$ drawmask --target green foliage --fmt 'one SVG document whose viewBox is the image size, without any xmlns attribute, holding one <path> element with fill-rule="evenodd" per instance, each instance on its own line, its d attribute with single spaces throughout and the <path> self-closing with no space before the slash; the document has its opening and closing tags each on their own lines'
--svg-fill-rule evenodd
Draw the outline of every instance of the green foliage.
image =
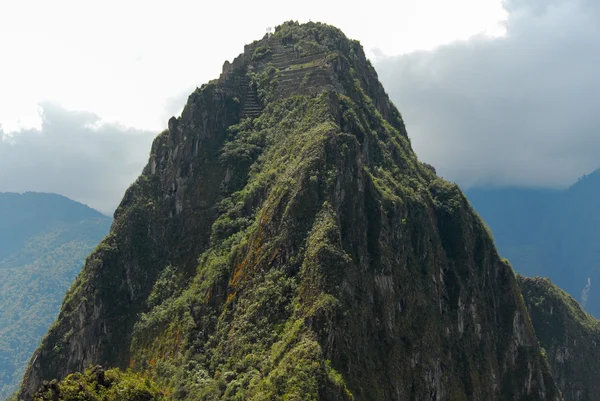
<svg viewBox="0 0 600 401">
<path fill-rule="evenodd" d="M 259 100 L 260 100 L 264 106 L 266 104 L 273 99 L 274 92 L 277 84 L 277 81 L 274 79 L 277 71 L 273 65 L 268 63 L 263 70 L 257 73 L 250 73 L 248 74 L 251 80 L 253 86 L 256 88 Z"/>
<path fill-rule="evenodd" d="M 255 61 L 260 60 L 266 57 L 271 54 L 272 54 L 272 51 L 270 47 L 266 46 L 261 46 L 257 48 L 256 48 L 252 56 L 252 60 Z"/>
<path fill-rule="evenodd" d="M 137 374 L 122 372 L 116 368 L 105 371 L 100 367 L 88 368 L 82 373 L 71 374 L 59 382 L 55 380 L 45 383 L 42 388 L 34 397 L 34 401 L 155 401 L 161 401 L 167 399 L 156 385 L 149 379 Z"/>
<path fill-rule="evenodd" d="M 169 137 L 155 141 L 152 154 L 161 164 L 161 174 L 142 176 L 126 193 L 111 234 L 70 291 L 65 316 L 45 341 L 39 363 L 67 360 L 63 337 L 85 324 L 105 323 L 112 333 L 94 339 L 113 342 L 99 350 L 97 358 L 140 372 L 158 384 L 168 398 L 175 400 L 370 400 L 443 396 L 438 387 L 448 389 L 452 399 L 492 399 L 526 377 L 525 369 L 535 369 L 535 382 L 526 389 L 533 399 L 540 399 L 538 378 L 548 379 L 534 345 L 515 357 L 512 325 L 522 308 L 510 266 L 501 264 L 485 231 L 456 186 L 437 179 L 434 171 L 416 160 L 398 111 L 390 104 L 359 44 L 328 25 L 287 23 L 277 28 L 273 38 L 302 55 L 329 51 L 338 55 L 326 58 L 321 72 L 337 82 L 322 87 L 296 88 L 303 71 L 293 71 L 285 85 L 289 93 L 275 92 L 280 74 L 270 64 L 254 63 L 248 74 L 263 106 L 259 117 L 240 120 L 235 82 L 214 81 L 193 93 L 179 120 L 170 122 Z M 89 295 L 102 306 L 102 318 L 91 317 L 82 324 L 77 314 L 68 314 L 77 302 L 85 306 Z M 109 282 L 103 295 L 88 291 Z M 169 207 L 183 191 L 176 213 Z M 112 283 L 125 271 L 126 283 Z M 523 384 L 513 398 L 525 398 Z M 162 153 L 161 141 L 173 146 Z M 554 395 L 551 381 L 544 391 Z M 525 341 L 534 341 L 529 329 Z M 123 357 L 111 355 L 119 349 Z"/>
<path fill-rule="evenodd" d="M 293 44 L 295 50 L 301 57 L 333 50 L 338 50 L 341 41 L 345 39 L 345 35 L 338 29 L 329 25 L 316 22 L 316 23 L 301 24 L 290 21 L 276 27 L 274 35 L 282 40 L 283 44 Z"/>
<path fill-rule="evenodd" d="M 239 173 L 249 174 L 248 181 L 235 184 L 243 187 L 219 204 L 221 214 L 212 227 L 211 248 L 201 256 L 197 277 L 183 293 L 166 298 L 154 294 L 164 294 L 171 274 L 168 269 L 159 278 L 150 296 L 151 312 L 144 314 L 134 330 L 135 366 L 149 368 L 152 359 L 156 367 L 152 370 L 173 392 L 175 398 L 211 399 L 218 396 L 227 399 L 253 396 L 259 399 L 272 391 L 272 383 L 282 380 L 279 376 L 289 371 L 289 367 L 317 353 L 319 345 L 312 340 L 309 350 L 298 344 L 294 356 L 289 356 L 275 367 L 266 357 L 279 349 L 282 339 L 295 343 L 299 334 L 307 329 L 289 322 L 302 322 L 293 316 L 301 311 L 295 300 L 300 260 L 285 267 L 247 272 L 245 265 L 260 265 L 277 253 L 279 248 L 293 236 L 303 237 L 292 227 L 288 227 L 264 244 L 255 243 L 265 224 L 265 215 L 275 219 L 278 214 L 294 214 L 290 208 L 274 211 L 281 202 L 289 202 L 300 187 L 299 183 L 312 177 L 313 185 L 319 185 L 318 172 L 309 168 L 323 157 L 323 143 L 334 130 L 328 110 L 329 96 L 292 98 L 270 104 L 265 112 L 250 126 L 245 122 L 230 128 L 230 139 L 223 145 L 220 160 Z M 308 394 L 316 394 L 316 377 L 307 382 L 303 378 L 276 390 L 297 398 L 310 387 Z M 297 368 L 309 376 L 317 367 L 322 377 L 327 377 L 323 362 L 317 357 L 306 361 L 306 368 Z M 217 288 L 228 282 L 230 287 L 226 299 L 215 299 Z M 215 302 L 231 305 L 220 316 L 208 306 Z M 207 349 L 206 353 L 190 357 L 186 350 Z M 211 336 L 198 336 L 198 325 Z M 201 323 L 195 322 L 192 315 L 202 316 Z M 168 380 L 162 372 L 175 372 Z M 311 225 L 295 228 L 308 231 Z M 181 370 L 176 366 L 188 366 L 189 370 Z M 223 372 L 230 372 L 225 380 Z M 273 357 L 272 362 L 282 358 Z"/>
<path fill-rule="evenodd" d="M 21 379 L 27 361 L 56 317 L 65 293 L 81 268 L 85 257 L 108 231 L 111 220 L 95 211 L 65 198 L 50 194 L 0 194 L 0 238 L 8 238 L 16 234 L 18 241 L 0 241 L 0 400 L 15 391 Z"/>
<path fill-rule="evenodd" d="M 600 391 L 600 384 L 597 379 L 600 369 L 600 352 L 596 346 L 600 333 L 600 322 L 585 312 L 573 298 L 546 278 L 518 276 L 519 284 L 544 356 L 550 365 L 554 376 L 566 400 L 585 399 L 594 399 Z"/>
</svg>

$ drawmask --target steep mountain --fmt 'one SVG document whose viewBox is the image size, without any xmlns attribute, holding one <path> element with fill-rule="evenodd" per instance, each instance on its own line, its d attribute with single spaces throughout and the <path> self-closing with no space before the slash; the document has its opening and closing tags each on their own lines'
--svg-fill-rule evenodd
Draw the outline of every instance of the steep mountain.
<svg viewBox="0 0 600 401">
<path fill-rule="evenodd" d="M 29 193 L 22 194 L 0 193 L 0 400 L 16 390 L 29 358 L 58 314 L 61 302 L 67 290 L 82 266 L 84 259 L 94 248 L 109 230 L 111 219 L 86 206 L 55 194 Z"/>
<path fill-rule="evenodd" d="M 600 291 L 595 290 L 595 284 L 600 282 L 600 210 L 597 205 L 600 201 L 600 170 L 581 179 L 569 189 L 562 191 L 508 188 L 492 189 L 473 189 L 468 191 L 467 195 L 473 206 L 491 228 L 500 252 L 510 260 L 516 270 L 526 276 L 546 276 L 581 302 L 585 309 L 600 318 Z"/>
<path fill-rule="evenodd" d="M 527 278 L 519 276 L 519 283 L 526 303 L 540 344 L 544 349 L 552 369 L 552 374 L 564 397 L 565 401 L 590 401 L 598 399 L 600 392 L 600 383 L 597 378 L 600 373 L 600 322 L 584 312 L 576 300 L 555 285 L 548 279 L 538 278 Z"/>
<path fill-rule="evenodd" d="M 180 117 L 169 120 L 168 129 L 155 139 L 147 166 L 118 206 L 111 232 L 91 256 L 67 295 L 57 321 L 34 354 L 23 381 L 21 397 L 29 400 L 45 379 L 61 379 L 92 364 L 129 369 L 155 381 L 169 399 L 284 400 L 561 400 L 541 351 L 510 265 L 499 257 L 490 235 L 457 186 L 437 177 L 433 168 L 416 160 L 400 114 L 390 102 L 361 46 L 334 27 L 317 23 L 299 24 L 290 22 L 277 27 L 274 34 L 248 45 L 232 63 L 226 62 L 220 77 L 193 92 Z"/>
</svg>

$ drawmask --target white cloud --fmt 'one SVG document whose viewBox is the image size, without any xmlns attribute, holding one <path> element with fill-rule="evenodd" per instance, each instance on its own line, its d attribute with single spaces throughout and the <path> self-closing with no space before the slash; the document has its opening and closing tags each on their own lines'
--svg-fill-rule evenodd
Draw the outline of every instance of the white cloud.
<svg viewBox="0 0 600 401">
<path fill-rule="evenodd" d="M 360 39 L 368 50 L 377 48 L 389 55 L 418 49 L 429 48 L 483 31 L 493 30 L 505 16 L 499 0 L 412 0 L 397 2 L 386 0 L 360 1 L 356 0 L 334 1 L 306 0 L 301 5 L 272 0 L 213 2 L 182 0 L 166 2 L 132 0 L 128 1 L 25 0 L 0 2 L 0 48 L 4 59 L 0 79 L 0 121 L 7 132 L 24 127 L 39 127 L 36 105 L 40 102 L 54 102 L 72 110 L 91 110 L 105 121 L 117 121 L 124 125 L 145 129 L 161 130 L 166 124 L 163 113 L 167 99 L 178 96 L 183 91 L 217 77 L 225 60 L 230 60 L 242 51 L 244 44 L 262 36 L 266 28 L 290 19 L 321 21 L 335 24 L 351 37 Z"/>
<path fill-rule="evenodd" d="M 0 51 L 3 59 L 0 80 L 0 191 L 39 191 L 58 192 L 110 213 L 146 161 L 152 136 L 164 128 L 169 117 L 179 114 L 193 88 L 218 76 L 224 60 L 231 60 L 241 52 L 245 44 L 263 36 L 267 27 L 292 19 L 302 21 L 322 21 L 338 26 L 350 37 L 359 39 L 371 55 L 381 52 L 395 54 L 420 49 L 427 49 L 480 32 L 497 31 L 498 23 L 506 16 L 499 0 L 410 0 L 399 2 L 384 0 L 361 1 L 357 0 L 333 1 L 307 0 L 300 5 L 272 0 L 213 2 L 178 0 L 163 2 L 135 0 L 128 1 L 24 0 L 0 2 Z"/>
<path fill-rule="evenodd" d="M 508 0 L 505 4 L 509 14 L 506 25 L 506 35 L 500 38 L 478 37 L 444 46 L 433 51 L 412 53 L 382 61 L 376 65 L 384 85 L 403 114 L 414 147 L 421 159 L 433 164 L 442 175 L 465 186 L 484 185 L 516 185 L 558 187 L 570 184 L 578 177 L 600 167 L 600 113 L 600 77 L 596 71 L 600 61 L 599 5 L 591 0 Z"/>
<path fill-rule="evenodd" d="M 40 129 L 29 129 L 17 132 L 8 136 L 0 130 L 0 190 L 14 192 L 34 191 L 59 193 L 94 207 L 107 214 L 111 214 L 125 190 L 139 174 L 148 157 L 151 141 L 156 133 L 128 128 L 115 124 L 102 123 L 97 115 L 87 112 L 72 112 L 53 104 L 41 104 L 42 120 Z"/>
</svg>

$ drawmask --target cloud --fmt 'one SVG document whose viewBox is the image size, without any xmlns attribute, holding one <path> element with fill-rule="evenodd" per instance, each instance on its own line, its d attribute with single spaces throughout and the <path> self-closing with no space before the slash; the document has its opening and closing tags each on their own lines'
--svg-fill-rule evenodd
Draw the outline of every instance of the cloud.
<svg viewBox="0 0 600 401">
<path fill-rule="evenodd" d="M 498 38 L 478 37 L 444 46 L 432 51 L 417 52 L 379 61 L 376 66 L 386 89 L 404 116 L 414 148 L 421 159 L 434 165 L 440 174 L 464 186 L 489 185 L 513 185 L 559 187 L 572 183 L 580 176 L 600 167 L 600 75 L 597 70 L 600 63 L 600 4 L 591 0 L 506 0 L 503 5 L 508 13 L 505 36 Z"/>
<path fill-rule="evenodd" d="M 127 128 L 114 123 L 104 124 L 96 114 L 88 112 L 69 111 L 55 104 L 45 103 L 40 105 L 42 121 L 41 129 L 27 129 L 8 135 L 0 129 L 0 191 L 16 192 L 33 191 L 59 193 L 89 205 L 109 215 L 119 202 L 125 190 L 137 177 L 148 158 L 151 142 L 156 133 L 148 131 Z"/>
</svg>

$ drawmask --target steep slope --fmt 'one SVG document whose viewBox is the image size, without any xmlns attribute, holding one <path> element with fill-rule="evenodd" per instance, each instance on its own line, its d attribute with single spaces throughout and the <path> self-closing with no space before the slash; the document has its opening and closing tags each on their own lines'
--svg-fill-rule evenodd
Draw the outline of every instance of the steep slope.
<svg viewBox="0 0 600 401">
<path fill-rule="evenodd" d="M 169 120 L 169 129 L 156 138 L 145 171 L 124 196 L 109 236 L 91 256 L 67 296 L 57 322 L 36 351 L 24 379 L 21 396 L 28 400 L 44 379 L 59 378 L 95 363 L 132 369 L 153 378 L 172 399 L 403 400 L 413 399 L 456 400 L 556 400 L 561 399 L 542 356 L 510 265 L 499 258 L 490 237 L 458 188 L 436 177 L 432 167 L 419 163 L 411 148 L 401 116 L 386 95 L 360 45 L 329 25 L 287 23 L 278 27 L 274 35 L 248 45 L 243 54 L 224 66 L 221 77 L 194 91 L 179 118 Z"/>
<path fill-rule="evenodd" d="M 565 292 L 554 285 L 549 279 L 539 278 L 526 278 L 519 275 L 519 283 L 533 323 L 540 345 L 544 348 L 552 369 L 553 376 L 561 390 L 565 401 L 592 401 L 597 399 L 600 392 L 600 383 L 597 379 L 600 374 L 600 322 L 584 312 L 578 303 Z"/>
<path fill-rule="evenodd" d="M 105 371 L 99 366 L 87 368 L 82 374 L 78 372 L 69 375 L 63 380 L 59 382 L 55 380 L 45 382 L 36 396 L 36 401 L 56 401 L 60 400 L 69 401 L 116 401 L 120 400 L 135 401 L 165 401 L 165 396 L 156 385 L 147 378 L 142 378 L 138 375 L 129 372 L 124 373 L 117 369 L 112 369 Z"/>
<path fill-rule="evenodd" d="M 526 276 L 547 276 L 581 302 L 585 309 L 596 316 L 600 317 L 600 292 L 595 289 L 596 283 L 600 283 L 600 221 L 600 210 L 597 206 L 600 199 L 600 170 L 580 179 L 581 180 L 567 190 L 561 191 L 507 188 L 501 189 L 474 189 L 467 192 L 468 198 L 492 230 L 500 252 L 510 260 L 516 270 Z"/>
<path fill-rule="evenodd" d="M 5 398 L 17 389 L 28 359 L 57 315 L 64 295 L 82 266 L 84 259 L 94 248 L 109 230 L 111 219 L 86 206 L 55 194 L 26 193 L 22 194 L 0 193 L 0 400 Z"/>
</svg>

